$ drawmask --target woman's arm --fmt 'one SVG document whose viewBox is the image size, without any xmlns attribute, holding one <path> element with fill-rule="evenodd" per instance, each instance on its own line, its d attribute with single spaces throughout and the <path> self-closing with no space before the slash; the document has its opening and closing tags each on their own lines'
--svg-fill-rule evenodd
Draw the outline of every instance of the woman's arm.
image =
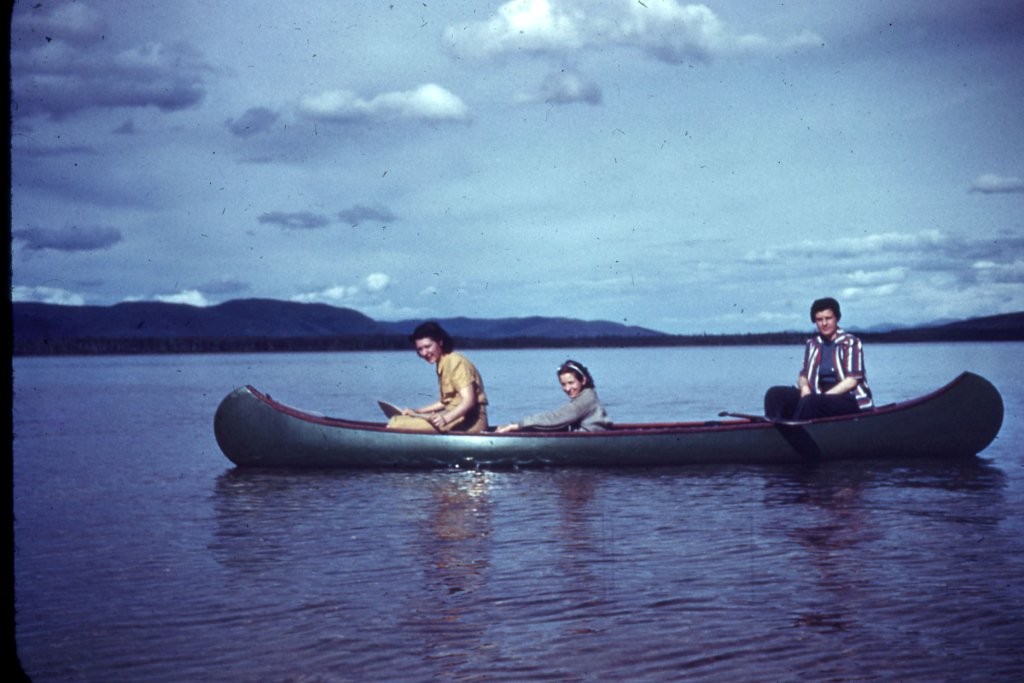
<svg viewBox="0 0 1024 683">
<path fill-rule="evenodd" d="M 824 393 L 829 394 L 844 394 L 853 391 L 859 383 L 859 378 L 855 377 L 847 377 L 836 384 Z"/>
<path fill-rule="evenodd" d="M 432 424 L 439 429 L 450 423 L 460 419 L 477 406 L 477 394 L 475 384 L 472 383 L 459 389 L 460 404 L 448 410 L 444 410 L 444 405 L 439 403 L 440 408 L 438 408 L 436 414 L 432 415 L 429 419 Z"/>
<path fill-rule="evenodd" d="M 439 401 L 420 408 L 412 409 L 407 408 L 402 410 L 402 414 L 407 415 L 413 415 L 428 414 L 438 412 L 444 408 L 444 404 Z"/>
<path fill-rule="evenodd" d="M 518 421 L 520 428 L 530 427 L 554 430 L 566 428 L 579 424 L 592 409 L 596 399 L 588 400 L 589 396 L 581 395 L 576 399 L 555 410 L 527 416 Z"/>
</svg>

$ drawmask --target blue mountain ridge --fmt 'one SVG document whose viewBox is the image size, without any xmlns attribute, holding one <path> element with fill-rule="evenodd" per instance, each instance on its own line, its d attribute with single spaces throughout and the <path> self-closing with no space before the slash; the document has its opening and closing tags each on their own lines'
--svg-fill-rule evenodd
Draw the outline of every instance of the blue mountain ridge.
<svg viewBox="0 0 1024 683">
<path fill-rule="evenodd" d="M 290 302 L 268 299 L 240 299 L 209 307 L 153 302 L 129 302 L 108 306 L 74 306 L 21 302 L 11 304 L 15 341 L 79 338 L 243 338 L 247 337 L 296 338 L 300 337 L 408 335 L 422 320 L 380 322 L 352 309 L 323 304 Z M 475 319 L 466 317 L 441 318 L 437 321 L 455 337 L 482 339 L 518 338 L 588 338 L 609 336 L 632 337 L 650 337 L 667 336 L 658 331 L 606 321 L 588 321 L 565 318 L 532 316 L 520 318 Z"/>
<path fill-rule="evenodd" d="M 125 302 L 110 306 L 75 306 L 22 302 L 12 303 L 13 339 L 17 342 L 69 339 L 236 339 L 257 338 L 280 339 L 338 337 L 405 337 L 423 320 L 377 321 L 353 309 L 316 303 L 300 303 L 269 299 L 238 299 L 207 307 L 156 302 Z M 632 338 L 647 342 L 675 339 L 680 337 L 646 328 L 607 321 L 588 321 L 565 317 L 530 316 L 502 318 L 439 317 L 438 321 L 456 338 L 484 340 L 521 339 L 579 340 L 603 338 Z M 1024 339 L 1024 311 L 910 328 L 880 326 L 864 329 L 849 328 L 854 333 L 912 340 L 930 337 L 941 339 L 977 338 L 998 340 Z M 803 331 L 777 334 L 807 334 Z"/>
</svg>

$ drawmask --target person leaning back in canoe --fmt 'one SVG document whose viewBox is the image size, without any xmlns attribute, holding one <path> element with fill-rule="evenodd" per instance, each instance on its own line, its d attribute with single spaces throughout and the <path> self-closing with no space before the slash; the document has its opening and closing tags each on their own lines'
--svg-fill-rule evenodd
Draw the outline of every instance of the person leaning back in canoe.
<svg viewBox="0 0 1024 683">
<path fill-rule="evenodd" d="M 768 418 L 802 420 L 856 413 L 873 407 L 871 393 L 867 383 L 862 343 L 857 337 L 842 330 L 838 325 L 841 315 L 840 304 L 834 298 L 823 298 L 813 302 L 810 310 L 811 320 L 816 326 L 818 335 L 806 341 L 803 364 L 796 386 L 777 386 L 769 389 L 764 396 L 765 414 Z"/>
<path fill-rule="evenodd" d="M 482 379 L 476 367 L 463 355 L 454 351 L 454 341 L 438 323 L 431 321 L 419 325 L 409 337 L 418 355 L 427 362 L 436 366 L 440 395 L 439 401 L 417 409 L 404 409 L 401 414 L 390 418 L 387 428 L 419 431 L 453 431 L 480 432 L 487 429 L 487 400 Z"/>
<path fill-rule="evenodd" d="M 604 431 L 612 424 L 596 393 L 593 379 L 585 366 L 573 360 L 567 360 L 557 369 L 557 375 L 563 391 L 569 396 L 570 402 L 564 406 L 553 411 L 528 416 L 516 422 L 498 427 L 496 431 L 502 433 L 525 429 L 587 431 Z"/>
</svg>

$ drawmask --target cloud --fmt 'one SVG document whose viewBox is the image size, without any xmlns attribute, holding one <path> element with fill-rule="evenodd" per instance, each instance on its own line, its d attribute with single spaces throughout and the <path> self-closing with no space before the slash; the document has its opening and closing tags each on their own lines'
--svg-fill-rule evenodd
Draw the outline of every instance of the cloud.
<svg viewBox="0 0 1024 683">
<path fill-rule="evenodd" d="M 582 13 L 562 12 L 554 8 L 549 0 L 512 0 L 499 8 L 496 16 L 484 21 L 449 27 L 446 33 L 449 46 L 458 53 L 470 56 L 483 57 L 507 53 L 523 52 L 532 53 L 558 53 L 576 50 L 584 45 L 585 39 L 580 25 L 584 19 Z"/>
<path fill-rule="evenodd" d="M 390 284 L 391 278 L 387 274 L 381 273 L 372 273 L 366 277 L 365 284 L 368 291 L 373 292 L 378 292 L 388 288 Z"/>
<path fill-rule="evenodd" d="M 972 264 L 979 281 L 990 282 L 1024 284 L 1024 260 L 1018 259 L 1010 263 L 999 263 L 992 261 L 980 261 Z"/>
<path fill-rule="evenodd" d="M 599 49 L 620 46 L 639 50 L 661 61 L 673 63 L 733 56 L 777 54 L 823 43 L 821 37 L 807 29 L 779 42 L 758 34 L 735 33 L 706 6 L 701 4 L 680 5 L 677 0 L 652 0 L 648 2 L 624 0 L 602 3 L 590 3 L 577 0 L 511 0 L 500 7 L 494 17 L 484 21 L 448 26 L 445 35 L 447 45 L 457 55 L 477 58 L 527 54 L 563 57 L 585 48 Z"/>
<path fill-rule="evenodd" d="M 883 284 L 889 284 L 901 281 L 905 279 L 908 271 L 906 267 L 899 266 L 883 270 L 876 270 L 870 271 L 858 270 L 846 276 L 846 279 L 853 284 L 859 286 L 869 286 Z"/>
<path fill-rule="evenodd" d="M 121 233 L 117 228 L 97 226 L 72 226 L 58 229 L 28 228 L 11 231 L 12 238 L 23 242 L 25 249 L 32 251 L 52 250 L 69 252 L 80 251 L 95 251 L 107 249 L 124 240 Z"/>
<path fill-rule="evenodd" d="M 200 292 L 191 288 L 174 294 L 164 295 L 158 295 L 154 297 L 154 300 L 165 303 L 184 304 L 200 307 L 205 307 L 210 305 L 204 295 Z"/>
<path fill-rule="evenodd" d="M 59 288 L 41 286 L 39 287 L 15 286 L 11 288 L 11 302 L 32 302 L 62 305 L 81 306 L 85 304 L 83 297 L 67 290 Z"/>
<path fill-rule="evenodd" d="M 397 220 L 397 216 L 385 207 L 379 206 L 372 207 L 358 204 L 338 213 L 339 218 L 350 225 L 357 225 L 363 222 L 368 222 L 391 223 Z"/>
<path fill-rule="evenodd" d="M 177 112 L 198 104 L 206 95 L 202 77 L 207 68 L 197 54 L 183 43 L 166 44 L 150 43 L 116 51 L 107 45 L 99 35 L 94 42 L 86 41 L 82 34 L 55 32 L 53 37 L 15 29 L 14 33 L 23 37 L 12 42 L 10 55 L 12 106 L 17 116 L 46 116 L 56 121 L 93 109 L 142 108 L 153 106 L 164 112 Z M 14 24 L 26 12 L 15 12 Z"/>
<path fill-rule="evenodd" d="M 876 298 L 891 297 L 899 292 L 899 285 L 895 283 L 875 285 L 870 287 L 856 286 L 845 287 L 841 289 L 840 296 L 845 299 L 870 298 Z"/>
<path fill-rule="evenodd" d="M 230 132 L 238 137 L 247 138 L 258 134 L 267 132 L 278 119 L 279 115 L 275 112 L 265 107 L 255 107 L 249 109 L 237 120 L 229 118 L 225 123 Z"/>
<path fill-rule="evenodd" d="M 744 261 L 757 267 L 757 277 L 762 280 L 776 276 L 785 280 L 783 272 L 792 268 L 794 264 L 819 262 L 825 258 L 830 264 L 829 280 L 843 298 L 874 298 L 900 296 L 923 297 L 923 291 L 946 292 L 983 283 L 1017 285 L 1024 280 L 1024 266 L 1018 256 L 1024 248 L 1024 237 L 1011 234 L 989 235 L 980 234 L 959 236 L 937 231 L 921 231 L 917 233 L 883 233 L 824 241 L 807 241 L 781 246 L 777 249 L 746 254 Z"/>
<path fill-rule="evenodd" d="M 400 119 L 431 122 L 462 121 L 467 119 L 467 108 L 460 98 L 439 85 L 428 83 L 413 90 L 385 93 L 366 100 L 347 90 L 328 91 L 302 100 L 299 107 L 300 114 L 313 120 L 333 122 L 351 122 Z"/>
<path fill-rule="evenodd" d="M 903 258 L 912 253 L 940 250 L 950 244 L 952 238 L 939 231 L 922 231 L 918 233 L 881 233 L 849 238 L 840 238 L 824 242 L 809 240 L 777 248 L 749 252 L 743 259 L 751 263 L 774 263 L 784 256 L 786 261 L 809 259 L 818 260 L 824 253 L 835 259 L 853 259 L 871 255 L 897 256 Z"/>
<path fill-rule="evenodd" d="M 970 191 L 986 194 L 1007 193 L 1024 193 L 1024 179 L 1017 177 L 1005 177 L 993 174 L 984 174 L 976 179 L 972 185 Z"/>
<path fill-rule="evenodd" d="M 315 214 L 303 211 L 304 212 L 270 212 L 262 214 L 258 217 L 258 221 L 263 224 L 270 224 L 277 225 L 286 229 L 318 229 L 327 226 L 330 222 L 328 218 L 320 214 Z"/>
<path fill-rule="evenodd" d="M 599 105 L 602 100 L 602 90 L 596 83 L 586 80 L 577 72 L 566 69 L 546 77 L 537 93 L 533 95 L 522 98 L 521 101 L 531 103 L 539 102 L 558 105 L 581 103 L 593 105 Z"/>
<path fill-rule="evenodd" d="M 189 108 L 199 103 L 205 96 L 202 76 L 207 67 L 193 50 L 184 43 L 146 43 L 122 49 L 113 48 L 106 35 L 107 27 L 101 15 L 85 3 L 55 4 L 18 3 L 12 16 L 11 42 L 12 106 L 17 116 L 45 116 L 59 120 L 89 109 L 154 106 L 166 112 Z"/>
<path fill-rule="evenodd" d="M 307 303 L 322 303 L 335 304 L 353 299 L 358 296 L 361 290 L 356 286 L 345 286 L 333 285 L 317 291 L 302 293 L 291 297 L 290 300 L 294 302 Z"/>
<path fill-rule="evenodd" d="M 391 283 L 391 277 L 384 273 L 376 272 L 366 276 L 361 284 L 343 285 L 334 284 L 325 288 L 292 296 L 290 300 L 303 303 L 325 303 L 333 305 L 342 304 L 359 304 L 361 309 L 377 300 L 376 295 L 387 289 Z"/>
</svg>

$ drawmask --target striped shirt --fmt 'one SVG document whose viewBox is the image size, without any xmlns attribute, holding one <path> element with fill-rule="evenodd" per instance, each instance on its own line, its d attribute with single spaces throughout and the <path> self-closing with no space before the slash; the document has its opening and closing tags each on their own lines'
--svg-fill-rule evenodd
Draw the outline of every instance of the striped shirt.
<svg viewBox="0 0 1024 683">
<path fill-rule="evenodd" d="M 842 330 L 838 329 L 831 345 L 833 352 L 833 360 L 837 382 L 849 378 L 856 378 L 860 381 L 852 392 L 861 410 L 873 408 L 874 403 L 867 383 L 862 344 L 857 337 Z M 806 377 L 814 393 L 823 393 L 819 381 L 824 341 L 819 335 L 807 340 L 805 350 L 803 367 L 801 374 Z"/>
</svg>

